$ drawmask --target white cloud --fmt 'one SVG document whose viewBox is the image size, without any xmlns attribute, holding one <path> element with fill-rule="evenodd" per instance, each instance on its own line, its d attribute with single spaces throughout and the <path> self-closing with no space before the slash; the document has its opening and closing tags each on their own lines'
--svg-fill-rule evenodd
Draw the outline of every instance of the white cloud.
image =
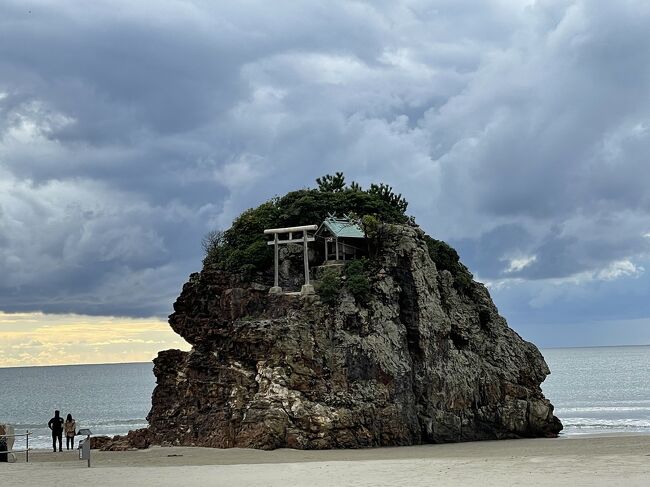
<svg viewBox="0 0 650 487">
<path fill-rule="evenodd" d="M 597 279 L 608 280 L 618 279 L 624 277 L 637 277 L 645 271 L 644 267 L 635 264 L 629 260 L 614 261 L 607 267 L 597 272 L 596 277 Z"/>
<path fill-rule="evenodd" d="M 537 256 L 533 255 L 532 256 L 528 256 L 512 259 L 511 258 L 509 262 L 508 267 L 504 272 L 506 273 L 519 272 L 533 263 L 537 261 Z"/>
<path fill-rule="evenodd" d="M 639 235 L 650 217 L 647 183 L 650 178 L 650 75 L 645 67 L 650 56 L 650 7 L 641 1 L 598 3 L 575 0 L 545 2 L 492 0 L 484 2 L 273 2 L 171 2 L 153 9 L 137 2 L 96 2 L 81 11 L 75 2 L 40 2 L 26 23 L 23 2 L 2 2 L 0 15 L 5 43 L 0 45 L 0 270 L 0 308 L 130 314 L 166 314 L 188 273 L 200 267 L 200 237 L 212 226 L 226 227 L 238 213 L 277 194 L 308 185 L 325 173 L 343 170 L 350 181 L 389 183 L 410 201 L 409 208 L 429 234 L 455 243 L 473 271 L 498 286 L 535 280 L 548 289 L 562 282 L 578 287 L 597 282 L 619 283 L 642 274 L 649 233 Z"/>
<path fill-rule="evenodd" d="M 89 363 L 132 362 L 149 361 L 156 356 L 158 350 L 165 348 L 178 348 L 188 351 L 189 345 L 171 330 L 168 324 L 162 321 L 153 319 L 131 319 L 100 316 L 87 316 L 71 314 L 63 315 L 55 315 L 39 313 L 0 313 L 0 340 L 3 344 L 3 353 L 0 357 L 0 367 Z"/>
<path fill-rule="evenodd" d="M 612 281 L 629 278 L 637 278 L 645 273 L 645 267 L 626 259 L 612 262 L 600 269 L 577 273 L 569 276 L 556 278 L 549 278 L 540 280 L 540 285 L 544 285 L 550 288 L 564 288 L 567 286 L 578 288 L 588 283 L 603 281 Z M 486 284 L 490 289 L 499 290 L 505 290 L 521 284 L 527 280 L 520 277 L 508 277 L 487 282 Z M 518 272 L 534 262 L 536 259 L 522 259 L 510 261 L 510 266 L 505 272 L 506 274 Z"/>
<path fill-rule="evenodd" d="M 217 182 L 224 185 L 233 192 L 237 192 L 244 187 L 251 187 L 261 179 L 263 179 L 269 162 L 265 157 L 256 154 L 244 153 L 235 160 L 227 163 L 215 170 L 215 178 Z"/>
</svg>

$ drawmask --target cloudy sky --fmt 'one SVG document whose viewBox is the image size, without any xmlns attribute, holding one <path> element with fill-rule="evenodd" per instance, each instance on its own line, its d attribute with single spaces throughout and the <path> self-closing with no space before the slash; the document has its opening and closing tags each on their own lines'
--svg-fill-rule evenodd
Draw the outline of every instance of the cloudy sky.
<svg viewBox="0 0 650 487">
<path fill-rule="evenodd" d="M 609 2 L 549 0 L 433 1 L 237 1 L 96 2 L 3 0 L 0 4 L 0 312 L 0 336 L 9 364 L 56 363 L 57 349 L 40 340 L 42 336 L 83 334 L 113 323 L 115 336 L 89 340 L 78 361 L 120 361 L 122 356 L 146 360 L 176 338 L 165 334 L 164 320 L 189 273 L 201 268 L 200 236 L 212 228 L 225 228 L 240 211 L 289 190 L 310 185 L 320 175 L 338 170 L 363 184 L 384 180 L 408 198 L 410 211 L 427 232 L 454 245 L 477 278 L 488 284 L 498 307 L 518 333 L 542 346 L 650 344 L 650 61 L 650 4 L 640 0 Z"/>
</svg>

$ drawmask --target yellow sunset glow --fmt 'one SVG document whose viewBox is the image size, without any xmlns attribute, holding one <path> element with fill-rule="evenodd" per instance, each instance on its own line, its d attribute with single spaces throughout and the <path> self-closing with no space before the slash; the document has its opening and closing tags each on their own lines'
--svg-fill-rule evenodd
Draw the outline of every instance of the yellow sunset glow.
<svg viewBox="0 0 650 487">
<path fill-rule="evenodd" d="M 0 367 L 20 366 L 134 362 L 150 361 L 157 355 L 158 351 L 173 348 L 189 350 L 190 345 L 172 331 L 167 322 L 153 318 L 141 319 L 76 315 L 54 315 L 39 313 L 0 313 Z"/>
</svg>

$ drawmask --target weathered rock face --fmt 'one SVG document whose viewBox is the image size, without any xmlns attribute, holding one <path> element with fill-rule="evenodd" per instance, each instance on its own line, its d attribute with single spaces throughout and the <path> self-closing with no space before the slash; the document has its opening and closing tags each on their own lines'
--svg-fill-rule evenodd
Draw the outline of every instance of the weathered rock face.
<svg viewBox="0 0 650 487">
<path fill-rule="evenodd" d="M 105 451 L 123 451 L 137 449 L 145 449 L 149 447 L 151 443 L 151 433 L 149 429 L 143 428 L 144 429 L 130 430 L 127 435 L 116 435 L 112 437 L 108 436 L 94 436 L 90 438 L 90 448 Z"/>
<path fill-rule="evenodd" d="M 337 306 L 323 305 L 316 296 L 268 295 L 264 286 L 245 284 L 219 271 L 204 270 L 186 283 L 169 320 L 172 328 L 194 346 L 190 352 L 162 351 L 153 363 L 157 382 L 149 417 L 151 438 L 155 443 L 228 447 L 276 448 L 285 447 L 311 449 L 346 448 L 556 435 L 563 428 L 539 388 L 549 370 L 537 348 L 519 337 L 498 313 L 485 287 L 477 282 L 462 294 L 455 290 L 450 272 L 438 272 L 429 256 L 421 230 L 407 226 L 392 226 L 379 257 L 380 270 L 372 280 L 372 296 L 365 305 L 345 293 Z"/>
</svg>

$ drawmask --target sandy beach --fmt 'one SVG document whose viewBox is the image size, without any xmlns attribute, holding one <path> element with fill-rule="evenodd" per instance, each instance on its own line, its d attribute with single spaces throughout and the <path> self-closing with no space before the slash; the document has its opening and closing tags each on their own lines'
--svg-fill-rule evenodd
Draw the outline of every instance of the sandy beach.
<svg viewBox="0 0 650 487">
<path fill-rule="evenodd" d="M 375 449 L 311 451 L 287 450 L 263 451 L 239 449 L 222 450 L 203 448 L 176 447 L 124 452 L 92 452 L 92 468 L 78 458 L 76 452 L 53 453 L 44 451 L 32 452 L 29 464 L 24 463 L 23 455 L 16 464 L 0 464 L 0 474 L 6 479 L 15 479 L 15 485 L 37 486 L 67 486 L 71 484 L 130 486 L 152 485 L 163 486 L 302 486 L 387 486 L 396 485 L 419 486 L 431 485 L 466 486 L 528 485 L 551 486 L 565 485 L 580 486 L 650 486 L 650 435 L 591 436 L 551 439 L 514 440 Z"/>
</svg>

